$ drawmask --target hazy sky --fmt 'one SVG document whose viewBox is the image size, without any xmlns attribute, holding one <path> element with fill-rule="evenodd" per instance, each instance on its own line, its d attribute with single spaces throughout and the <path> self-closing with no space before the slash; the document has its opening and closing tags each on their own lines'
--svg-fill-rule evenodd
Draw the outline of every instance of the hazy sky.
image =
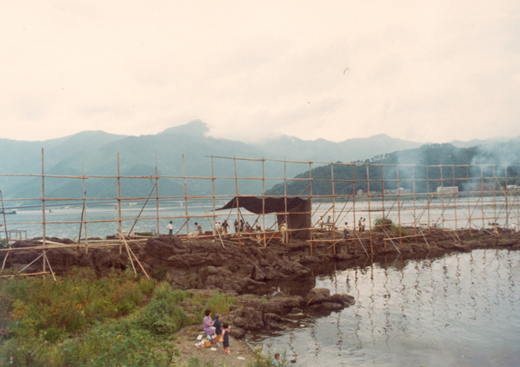
<svg viewBox="0 0 520 367">
<path fill-rule="evenodd" d="M 44 1 L 0 0 L 0 137 L 19 140 L 43 140 L 70 135 L 88 129 L 128 135 L 155 134 L 169 127 L 200 119 L 208 124 L 211 136 L 247 141 L 283 134 L 310 140 L 321 138 L 338 141 L 383 133 L 408 140 L 437 142 L 520 135 L 520 4 L 519 0 L 353 1 L 225 1 L 72 1 L 48 0 Z"/>
</svg>

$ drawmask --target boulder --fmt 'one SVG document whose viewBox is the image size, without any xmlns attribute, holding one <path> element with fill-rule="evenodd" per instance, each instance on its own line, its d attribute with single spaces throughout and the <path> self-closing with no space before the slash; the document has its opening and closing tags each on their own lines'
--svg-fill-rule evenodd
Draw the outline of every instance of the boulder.
<svg viewBox="0 0 520 367">
<path fill-rule="evenodd" d="M 329 299 L 330 295 L 330 291 L 329 289 L 321 288 L 314 288 L 305 296 L 304 301 L 307 306 L 312 304 L 321 303 Z"/>
</svg>

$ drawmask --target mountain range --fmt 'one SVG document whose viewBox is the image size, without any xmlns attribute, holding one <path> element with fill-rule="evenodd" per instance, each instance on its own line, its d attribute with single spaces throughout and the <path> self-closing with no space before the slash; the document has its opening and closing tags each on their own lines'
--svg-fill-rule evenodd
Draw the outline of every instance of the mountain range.
<svg viewBox="0 0 520 367">
<path fill-rule="evenodd" d="M 43 163 L 46 175 L 90 176 L 86 181 L 87 198 L 117 198 L 117 182 L 116 178 L 91 177 L 95 176 L 114 176 L 118 174 L 117 154 L 120 160 L 120 174 L 124 176 L 154 176 L 156 168 L 161 178 L 159 184 L 159 196 L 184 196 L 184 182 L 182 176 L 198 177 L 186 180 L 187 195 L 211 195 L 213 189 L 211 181 L 199 177 L 212 177 L 212 168 L 215 176 L 229 178 L 215 180 L 215 192 L 219 195 L 236 193 L 234 160 L 228 159 L 210 158 L 215 157 L 259 158 L 307 162 L 345 162 L 362 161 L 391 152 L 421 147 L 422 143 L 398 139 L 382 134 L 367 138 L 351 139 L 337 143 L 321 139 L 310 141 L 288 136 L 283 136 L 252 144 L 236 141 L 209 137 L 207 124 L 197 120 L 186 124 L 169 128 L 155 135 L 132 136 L 109 134 L 102 131 L 87 131 L 63 138 L 31 142 L 0 139 L 0 174 L 25 174 L 40 175 L 42 171 L 42 147 L 44 151 Z M 42 177 L 12 177 L 0 176 L 0 188 L 4 198 L 41 198 L 42 188 Z M 46 177 L 45 182 L 45 197 L 58 198 L 62 197 L 83 198 L 83 180 Z M 308 164 L 300 164 L 266 161 L 264 165 L 265 177 L 279 178 L 292 177 L 309 169 Z M 121 197 L 147 197 L 153 187 L 155 179 L 121 179 Z M 237 177 L 262 177 L 262 163 L 243 160 L 236 160 Z M 262 180 L 239 180 L 239 193 L 244 194 L 260 194 L 262 185 Z M 474 141 L 475 145 L 494 144 L 496 140 L 484 141 Z M 265 181 L 265 190 L 276 184 L 279 180 Z M 467 147 L 469 143 L 454 141 L 453 146 Z"/>
</svg>

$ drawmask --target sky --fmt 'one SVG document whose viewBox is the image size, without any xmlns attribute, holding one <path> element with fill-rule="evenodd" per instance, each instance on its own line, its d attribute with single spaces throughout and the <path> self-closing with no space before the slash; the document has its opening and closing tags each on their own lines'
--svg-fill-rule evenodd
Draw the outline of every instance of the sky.
<svg viewBox="0 0 520 367">
<path fill-rule="evenodd" d="M 198 119 L 207 123 L 209 136 L 252 142 L 284 134 L 307 140 L 324 139 L 336 142 L 382 134 L 407 140 L 437 143 L 458 140 L 486 139 L 499 136 L 512 137 L 520 135 L 520 2 L 504 0 L 314 1 L 297 0 L 227 1 L 124 1 L 0 0 L 0 138 L 34 141 L 62 137 L 88 130 L 97 130 L 126 135 L 149 135 Z"/>
</svg>

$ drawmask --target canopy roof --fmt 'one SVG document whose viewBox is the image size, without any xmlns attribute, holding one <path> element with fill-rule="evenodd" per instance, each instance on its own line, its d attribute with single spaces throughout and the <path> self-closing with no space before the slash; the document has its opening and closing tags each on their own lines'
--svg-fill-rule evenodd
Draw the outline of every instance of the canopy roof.
<svg viewBox="0 0 520 367">
<path fill-rule="evenodd" d="M 253 213 L 258 214 L 281 213 L 291 211 L 307 201 L 298 197 L 290 198 L 254 197 L 256 196 L 241 196 L 234 198 L 223 207 L 217 210 L 231 209 L 239 207 L 244 208 Z M 265 211 L 262 209 L 265 208 Z"/>
</svg>

